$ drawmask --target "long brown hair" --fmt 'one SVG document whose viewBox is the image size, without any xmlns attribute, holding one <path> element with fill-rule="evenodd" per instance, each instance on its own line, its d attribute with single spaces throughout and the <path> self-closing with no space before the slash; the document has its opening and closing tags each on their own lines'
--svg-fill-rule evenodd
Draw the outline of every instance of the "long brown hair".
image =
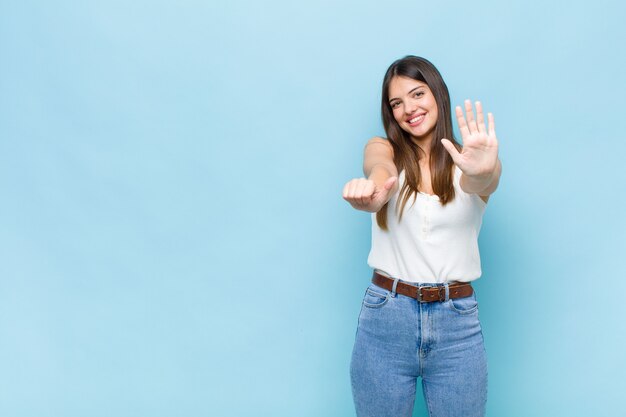
<svg viewBox="0 0 626 417">
<path fill-rule="evenodd" d="M 441 143 L 442 138 L 449 139 L 460 152 L 461 146 L 454 137 L 451 114 L 449 91 L 440 73 L 432 63 L 424 58 L 410 55 L 403 58 L 396 60 L 388 69 L 383 80 L 381 109 L 384 128 L 394 152 L 394 162 L 399 172 L 405 169 L 405 182 L 400 191 L 399 203 L 396 208 L 399 213 L 399 222 L 407 201 L 412 194 L 414 203 L 418 191 L 421 175 L 418 161 L 424 157 L 424 152 L 411 139 L 410 135 L 399 126 L 394 117 L 389 101 L 389 86 L 392 79 L 397 76 L 402 76 L 426 83 L 433 94 L 437 104 L 438 116 L 431 145 L 430 158 L 430 167 L 433 191 L 439 198 L 443 206 L 454 199 L 455 193 L 453 185 L 454 163 L 448 152 Z M 381 229 L 388 230 L 387 223 L 388 202 L 376 214 L 377 223 Z"/>
</svg>

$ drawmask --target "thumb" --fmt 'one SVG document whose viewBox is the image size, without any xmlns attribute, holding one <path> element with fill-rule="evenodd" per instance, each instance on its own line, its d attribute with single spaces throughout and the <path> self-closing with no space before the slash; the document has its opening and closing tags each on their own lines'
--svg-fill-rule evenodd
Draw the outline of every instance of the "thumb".
<svg viewBox="0 0 626 417">
<path fill-rule="evenodd" d="M 394 176 L 387 179 L 383 186 L 386 190 L 388 190 L 392 189 L 398 177 Z"/>
<path fill-rule="evenodd" d="M 447 139 L 443 138 L 442 140 L 441 138 L 441 143 L 451 156 L 454 162 L 457 163 L 460 154 L 452 143 L 452 142 Z"/>
<path fill-rule="evenodd" d="M 398 177 L 394 176 L 387 179 L 381 188 L 378 188 L 373 197 L 373 202 L 385 202 L 388 200 L 390 191 L 393 187 Z"/>
</svg>

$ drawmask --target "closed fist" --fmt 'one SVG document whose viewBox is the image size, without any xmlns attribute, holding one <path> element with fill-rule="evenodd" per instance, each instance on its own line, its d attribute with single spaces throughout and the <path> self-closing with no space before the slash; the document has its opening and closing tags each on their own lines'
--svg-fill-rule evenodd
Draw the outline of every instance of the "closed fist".
<svg viewBox="0 0 626 417">
<path fill-rule="evenodd" d="M 377 212 L 387 203 L 391 196 L 390 192 L 393 188 L 397 180 L 396 175 L 387 179 L 385 183 L 381 186 L 377 186 L 374 181 L 364 178 L 359 178 L 353 179 L 346 183 L 343 189 L 343 198 L 351 204 L 355 209 L 370 212 Z"/>
</svg>

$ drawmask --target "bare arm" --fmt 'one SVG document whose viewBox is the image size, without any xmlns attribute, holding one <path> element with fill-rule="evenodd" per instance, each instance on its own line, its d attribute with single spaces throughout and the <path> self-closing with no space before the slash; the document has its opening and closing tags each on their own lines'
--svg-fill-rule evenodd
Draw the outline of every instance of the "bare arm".
<svg viewBox="0 0 626 417">
<path fill-rule="evenodd" d="M 374 137 L 368 141 L 365 146 L 364 153 L 363 172 L 366 178 L 373 181 L 376 185 L 381 186 L 391 177 L 398 176 L 397 169 L 393 161 L 393 149 L 388 140 L 378 137 Z M 398 189 L 398 181 L 391 190 L 390 196 Z"/>
<path fill-rule="evenodd" d="M 462 172 L 460 183 L 461 189 L 467 193 L 474 193 L 479 195 L 486 203 L 490 194 L 494 192 L 498 185 L 502 167 L 498 155 L 498 142 L 495 131 L 495 121 L 492 113 L 488 113 L 489 127 L 485 123 L 482 105 L 478 100 L 476 104 L 477 116 L 475 120 L 471 100 L 465 100 L 466 120 L 460 106 L 456 106 L 456 113 L 460 131 L 463 139 L 463 145 L 462 152 L 458 152 L 449 140 L 445 138 L 441 139 L 442 145 L 447 149 L 455 163 Z"/>
<path fill-rule="evenodd" d="M 367 142 L 364 151 L 363 172 L 366 178 L 356 178 L 349 181 L 345 184 L 343 191 L 343 198 L 351 204 L 356 209 L 369 212 L 377 212 L 386 204 L 398 187 L 398 175 L 397 170 L 393 161 L 393 149 L 390 143 L 385 139 L 378 137 L 374 137 Z"/>
<path fill-rule="evenodd" d="M 502 166 L 500 161 L 498 158 L 497 164 L 492 173 L 482 176 L 470 176 L 465 174 L 461 174 L 460 183 L 461 188 L 467 193 L 474 193 L 486 197 L 493 193 L 497 188 L 501 174 Z"/>
</svg>

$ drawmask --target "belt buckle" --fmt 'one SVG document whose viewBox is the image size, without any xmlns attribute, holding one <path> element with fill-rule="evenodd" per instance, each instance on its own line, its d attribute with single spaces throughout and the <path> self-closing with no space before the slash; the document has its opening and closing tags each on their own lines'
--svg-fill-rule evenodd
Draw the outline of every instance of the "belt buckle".
<svg viewBox="0 0 626 417">
<path fill-rule="evenodd" d="M 442 302 L 445 301 L 445 287 L 441 286 L 439 286 L 437 291 L 438 291 L 438 301 Z M 429 301 L 424 301 L 422 291 L 423 288 L 434 288 L 432 287 L 418 287 L 417 296 L 417 300 L 420 302 L 431 302 Z"/>
<path fill-rule="evenodd" d="M 417 297 L 418 302 L 423 302 L 422 293 L 421 291 L 423 287 L 418 286 Z"/>
<path fill-rule="evenodd" d="M 445 300 L 445 288 L 444 286 L 440 286 L 438 290 L 439 300 L 440 302 L 444 302 Z"/>
</svg>

